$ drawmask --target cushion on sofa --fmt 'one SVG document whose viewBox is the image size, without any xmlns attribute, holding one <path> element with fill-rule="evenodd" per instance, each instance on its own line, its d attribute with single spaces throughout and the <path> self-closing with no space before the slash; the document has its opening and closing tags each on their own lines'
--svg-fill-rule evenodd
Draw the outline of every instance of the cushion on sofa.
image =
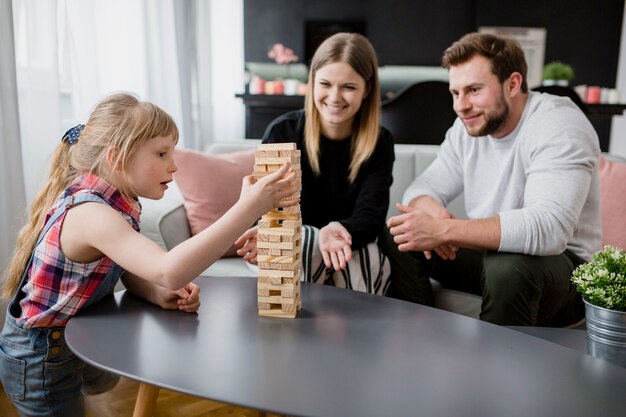
<svg viewBox="0 0 626 417">
<path fill-rule="evenodd" d="M 196 234 L 212 224 L 224 214 L 239 199 L 243 177 L 252 173 L 254 164 L 254 150 L 221 154 L 212 154 L 186 149 L 177 149 L 174 154 L 174 160 L 179 170 L 173 175 L 183 197 L 185 210 L 192 235 Z M 230 248 L 226 255 L 234 255 L 234 249 Z"/>
<path fill-rule="evenodd" d="M 601 156 L 599 162 L 601 206 L 602 230 L 602 240 L 603 246 L 607 244 L 619 247 L 626 249 L 626 217 L 624 214 L 624 207 L 626 207 L 626 193 L 623 192 L 626 181 L 626 164 L 621 162 L 613 161 Z"/>
</svg>

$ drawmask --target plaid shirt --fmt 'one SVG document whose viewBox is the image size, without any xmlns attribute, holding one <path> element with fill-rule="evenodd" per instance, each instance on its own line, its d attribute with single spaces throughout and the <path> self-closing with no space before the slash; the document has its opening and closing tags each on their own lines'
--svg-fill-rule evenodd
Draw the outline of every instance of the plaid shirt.
<svg viewBox="0 0 626 417">
<path fill-rule="evenodd" d="M 33 254 L 33 262 L 28 273 L 27 281 L 22 290 L 26 295 L 20 302 L 22 313 L 16 324 L 24 328 L 34 328 L 64 326 L 70 318 L 80 310 L 94 293 L 115 264 L 106 256 L 94 262 L 88 263 L 77 263 L 66 258 L 60 247 L 60 233 L 66 213 L 65 211 L 50 228 L 39 245 L 35 247 Z M 97 176 L 88 174 L 65 190 L 47 214 L 46 221 L 52 216 L 65 197 L 72 195 L 91 194 L 101 198 L 124 217 L 135 230 L 139 231 L 139 218 L 141 206 L 137 200 L 125 195 Z"/>
</svg>

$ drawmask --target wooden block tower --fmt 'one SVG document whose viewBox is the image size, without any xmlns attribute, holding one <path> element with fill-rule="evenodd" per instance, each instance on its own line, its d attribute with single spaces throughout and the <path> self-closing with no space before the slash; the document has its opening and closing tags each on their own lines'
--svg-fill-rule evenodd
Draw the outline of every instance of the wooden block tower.
<svg viewBox="0 0 626 417">
<path fill-rule="evenodd" d="M 259 268 L 257 289 L 259 316 L 266 316 L 295 318 L 300 308 L 301 243 L 302 223 L 299 204 L 294 206 L 275 209 L 262 216 L 258 223 L 257 248 L 257 259 Z M 300 153 L 295 143 L 280 143 L 278 144 L 259 144 L 256 154 L 254 171 L 253 175 L 258 179 L 277 170 L 288 160 L 291 164 L 290 172 L 294 172 L 299 183 L 301 182 Z M 293 195 L 288 199 L 298 199 L 300 195 L 300 189 Z"/>
</svg>

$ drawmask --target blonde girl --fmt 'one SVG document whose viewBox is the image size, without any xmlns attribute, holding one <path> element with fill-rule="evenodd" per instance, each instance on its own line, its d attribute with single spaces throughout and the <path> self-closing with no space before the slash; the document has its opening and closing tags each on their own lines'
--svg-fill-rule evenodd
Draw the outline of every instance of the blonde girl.
<svg viewBox="0 0 626 417">
<path fill-rule="evenodd" d="M 82 362 L 67 348 L 64 338 L 64 328 L 68 320 L 80 310 L 110 293 L 120 277 L 128 290 L 164 308 L 195 312 L 200 307 L 199 288 L 190 282 L 219 257 L 242 232 L 261 215 L 275 207 L 293 204 L 278 202 L 295 191 L 293 175 L 286 175 L 289 168 L 287 164 L 274 174 L 254 183 L 251 177 L 244 179 L 240 199 L 221 219 L 207 229 L 168 252 L 139 233 L 140 197 L 158 199 L 162 197 L 176 169 L 172 156 L 178 137 L 177 128 L 170 116 L 157 106 L 140 100 L 129 94 L 116 94 L 105 99 L 96 106 L 86 124 L 74 127 L 66 133 L 54 153 L 47 183 L 32 204 L 28 222 L 19 235 L 16 249 L 7 271 L 3 296 L 11 298 L 0 340 L 0 378 L 6 392 L 22 416 L 84 416 L 83 394 L 101 393 L 115 385 L 117 379 Z"/>
<path fill-rule="evenodd" d="M 393 139 L 388 130 L 380 126 L 380 87 L 377 73 L 378 65 L 374 48 L 364 36 L 352 33 L 338 33 L 325 40 L 317 50 L 312 60 L 309 75 L 309 86 L 303 110 L 288 113 L 271 122 L 264 135 L 264 143 L 295 142 L 302 151 L 302 185 L 303 253 L 302 257 L 304 280 L 383 295 L 388 287 L 389 266 L 376 243 L 376 238 L 383 228 L 388 208 L 394 158 Z M 256 229 L 249 229 L 236 243 L 240 248 L 238 253 L 251 263 L 256 261 Z"/>
</svg>

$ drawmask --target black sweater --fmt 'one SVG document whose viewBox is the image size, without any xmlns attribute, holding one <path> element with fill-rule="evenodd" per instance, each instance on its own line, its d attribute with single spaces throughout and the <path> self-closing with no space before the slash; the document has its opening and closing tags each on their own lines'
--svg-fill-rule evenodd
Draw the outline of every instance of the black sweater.
<svg viewBox="0 0 626 417">
<path fill-rule="evenodd" d="M 303 109 L 285 114 L 276 119 L 269 125 L 264 134 L 263 143 L 272 143 L 295 142 L 301 151 L 302 186 L 301 203 L 302 223 L 320 228 L 333 221 L 339 221 L 352 236 L 352 250 L 359 249 L 374 241 L 384 225 L 389 203 L 389 190 L 392 183 L 392 170 L 395 157 L 392 137 L 388 130 L 381 127 L 375 151 L 361 166 L 357 177 L 353 184 L 348 183 L 351 138 L 340 140 L 330 140 L 322 136 L 320 140 L 320 176 L 315 175 L 310 167 L 304 144 L 304 126 L 305 118 Z"/>
</svg>

